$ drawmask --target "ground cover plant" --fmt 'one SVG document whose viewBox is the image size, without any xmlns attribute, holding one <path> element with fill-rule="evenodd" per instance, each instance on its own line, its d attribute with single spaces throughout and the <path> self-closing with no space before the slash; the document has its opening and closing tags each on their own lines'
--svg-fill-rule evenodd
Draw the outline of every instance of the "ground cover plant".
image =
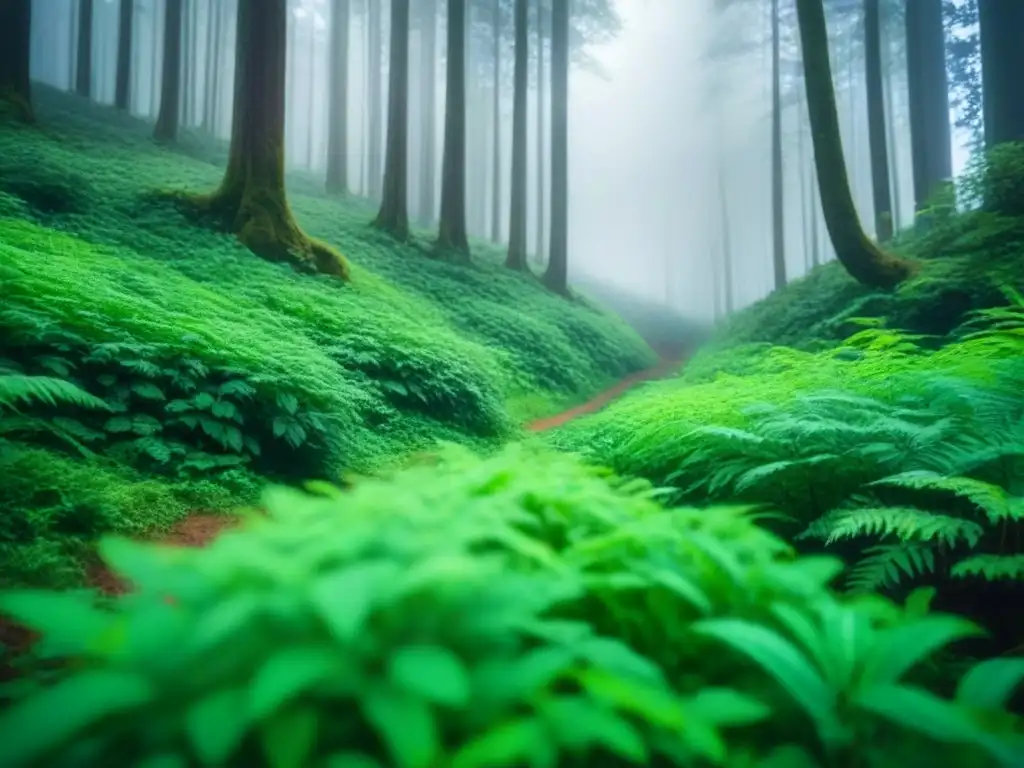
<svg viewBox="0 0 1024 768">
<path fill-rule="evenodd" d="M 265 498 L 269 516 L 257 517 L 203 549 L 176 549 L 114 538 L 102 543 L 103 558 L 133 584 L 133 593 L 104 604 L 88 592 L 9 592 L 0 597 L 2 610 L 45 632 L 40 658 L 78 660 L 0 717 L 0 753 L 5 765 L 92 764 L 361 766 L 678 765 L 893 766 L 913 759 L 968 766 L 1012 765 L 1024 743 L 1004 705 L 1024 674 L 1024 660 L 1000 658 L 971 667 L 948 697 L 931 693 L 919 683 L 931 656 L 980 630 L 962 618 L 927 612 L 927 595 L 917 594 L 903 606 L 876 597 L 842 598 L 828 588 L 842 564 L 828 557 L 793 558 L 791 546 L 765 530 L 742 507 L 662 508 L 649 485 L 607 476 L 572 457 L 511 446 L 484 460 L 452 447 L 432 465 L 409 468 L 343 492 L 321 485 L 314 495 L 281 488 Z"/>
</svg>

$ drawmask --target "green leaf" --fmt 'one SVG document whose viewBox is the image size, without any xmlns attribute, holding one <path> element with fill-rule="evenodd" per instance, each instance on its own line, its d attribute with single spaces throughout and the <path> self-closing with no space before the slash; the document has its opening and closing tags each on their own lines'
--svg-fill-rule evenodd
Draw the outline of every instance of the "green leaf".
<svg viewBox="0 0 1024 768">
<path fill-rule="evenodd" d="M 161 388 L 152 382 L 144 381 L 134 382 L 131 386 L 132 391 L 141 398 L 156 401 L 162 401 L 166 399 L 165 395 Z"/>
<path fill-rule="evenodd" d="M 329 755 L 324 762 L 324 768 L 382 768 L 381 764 L 373 758 L 361 753 L 351 752 L 340 752 Z"/>
<path fill-rule="evenodd" d="M 770 707 L 757 699 L 727 688 L 710 688 L 703 688 L 687 703 L 686 708 L 695 712 L 700 716 L 717 726 L 745 726 L 764 720 L 772 714 Z"/>
<path fill-rule="evenodd" d="M 538 712 L 548 726 L 556 733 L 559 740 L 573 751 L 579 751 L 595 745 L 601 745 L 617 755 L 635 763 L 644 764 L 648 759 L 648 752 L 642 736 L 634 726 L 622 717 L 597 705 L 594 701 L 579 696 L 564 696 L 542 702 L 538 707 Z"/>
<path fill-rule="evenodd" d="M 654 663 L 637 653 L 620 641 L 607 638 L 593 637 L 582 641 L 576 645 L 575 649 L 579 656 L 597 666 L 613 672 L 622 673 L 657 684 L 663 681 L 661 669 Z"/>
<path fill-rule="evenodd" d="M 131 418 L 126 416 L 117 416 L 108 419 L 104 425 L 104 431 L 114 433 L 124 433 L 133 431 L 133 423 Z"/>
<path fill-rule="evenodd" d="M 445 647 L 429 645 L 416 645 L 399 648 L 390 659 L 389 670 L 391 678 L 397 685 L 430 701 L 455 707 L 466 705 L 470 699 L 470 681 L 465 667 L 459 657 Z"/>
<path fill-rule="evenodd" d="M 293 395 L 288 393 L 277 394 L 276 400 L 278 405 L 289 414 L 293 415 L 297 413 L 299 405 L 297 398 Z"/>
<path fill-rule="evenodd" d="M 91 670 L 81 672 L 39 692 L 0 715 L 0 764 L 12 766 L 38 762 L 53 748 L 65 745 L 84 735 L 90 727 L 110 716 L 146 705 L 154 699 L 156 691 L 149 681 L 134 674 L 110 670 Z"/>
<path fill-rule="evenodd" d="M 372 724 L 391 754 L 398 768 L 429 768 L 438 757 L 441 746 L 437 725 L 429 704 L 403 691 L 399 691 L 390 687 L 378 686 L 370 691 L 361 703 L 366 718 Z"/>
<path fill-rule="evenodd" d="M 968 711 L 952 702 L 946 701 L 923 689 L 900 685 L 882 684 L 863 690 L 853 698 L 854 704 L 891 722 L 915 731 L 937 741 L 947 743 L 981 743 L 983 735 L 979 728 L 973 723 Z"/>
<path fill-rule="evenodd" d="M 691 628 L 697 633 L 718 639 L 753 660 L 778 682 L 803 709 L 816 724 L 825 738 L 839 730 L 835 714 L 836 692 L 830 688 L 815 669 L 792 643 L 773 631 L 741 619 L 713 619 L 698 622 Z"/>
<path fill-rule="evenodd" d="M 274 653 L 258 671 L 250 687 L 249 707 L 253 717 L 259 719 L 264 718 L 324 678 L 329 677 L 338 666 L 338 654 L 323 646 L 288 646 Z"/>
<path fill-rule="evenodd" d="M 386 585 L 395 583 L 402 573 L 401 567 L 392 560 L 377 560 L 350 566 L 322 577 L 313 584 L 309 592 L 310 601 L 336 637 L 343 642 L 349 642 L 355 639 L 362 628 L 363 624 Z"/>
<path fill-rule="evenodd" d="M 862 684 L 869 687 L 885 684 L 894 684 L 908 671 L 925 660 L 936 651 L 959 639 L 984 634 L 979 627 L 966 619 L 947 615 L 936 615 L 919 618 L 878 632 L 870 647 L 870 656 L 865 660 L 861 677 Z"/>
<path fill-rule="evenodd" d="M 185 730 L 197 756 L 204 765 L 211 766 L 226 764 L 242 742 L 250 722 L 246 705 L 246 688 L 223 688 L 214 691 L 198 701 L 185 712 L 184 719 Z"/>
<path fill-rule="evenodd" d="M 0 611 L 17 620 L 26 627 L 39 631 L 43 636 L 40 647 L 55 656 L 80 654 L 111 625 L 111 616 L 96 609 L 93 596 L 88 592 L 49 592 L 30 590 L 4 592 L 0 597 Z"/>
<path fill-rule="evenodd" d="M 237 409 L 234 404 L 229 401 L 225 401 L 221 400 L 214 403 L 211 410 L 212 414 L 219 418 L 233 419 L 237 413 Z"/>
<path fill-rule="evenodd" d="M 215 401 L 214 396 L 207 392 L 201 392 L 194 396 L 192 400 L 194 407 L 200 410 L 206 410 L 211 408 Z"/>
<path fill-rule="evenodd" d="M 957 690 L 956 698 L 959 703 L 980 710 L 998 710 L 1004 708 L 1014 692 L 1024 681 L 1024 658 L 994 658 L 976 664 L 961 678 Z"/>
<path fill-rule="evenodd" d="M 538 762 L 531 759 L 541 750 L 554 758 L 554 747 L 550 743 L 550 737 L 545 728 L 533 717 L 523 717 L 494 726 L 483 734 L 463 745 L 454 756 L 451 764 L 452 768 L 517 768 L 524 765 L 534 765 Z M 540 764 L 555 764 L 555 760 L 551 759 Z"/>
<path fill-rule="evenodd" d="M 261 730 L 261 741 L 269 768 L 304 768 L 308 765 L 316 744 L 319 727 L 319 715 L 317 709 L 312 706 L 305 706 L 275 715 Z"/>
</svg>

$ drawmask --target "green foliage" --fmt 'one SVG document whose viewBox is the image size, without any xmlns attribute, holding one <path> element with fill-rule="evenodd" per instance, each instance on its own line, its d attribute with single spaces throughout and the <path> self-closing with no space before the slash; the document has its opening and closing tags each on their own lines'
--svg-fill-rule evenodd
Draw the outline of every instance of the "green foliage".
<svg viewBox="0 0 1024 768">
<path fill-rule="evenodd" d="M 1011 765 L 1020 747 L 1019 721 L 1003 709 L 1024 674 L 1017 660 L 995 660 L 970 669 L 953 698 L 944 698 L 914 683 L 926 659 L 979 630 L 961 618 L 929 613 L 918 598 L 901 607 L 880 599 L 841 600 L 827 589 L 841 565 L 830 558 L 793 558 L 790 548 L 735 507 L 663 509 L 647 484 L 607 478 L 566 455 L 539 454 L 514 446 L 485 460 L 451 447 L 434 466 L 415 467 L 342 493 L 322 486 L 315 497 L 280 488 L 265 498 L 267 512 L 202 549 L 180 550 L 107 538 L 100 549 L 107 564 L 133 584 L 134 592 L 102 605 L 87 593 L 5 592 L 2 610 L 43 633 L 42 657 L 74 660 L 52 684 L 23 693 L 0 718 L 0 754 L 5 765 L 60 764 L 459 766 L 578 765 L 748 766 L 779 764 L 893 766 L 911 760 L 970 766 Z"/>
</svg>

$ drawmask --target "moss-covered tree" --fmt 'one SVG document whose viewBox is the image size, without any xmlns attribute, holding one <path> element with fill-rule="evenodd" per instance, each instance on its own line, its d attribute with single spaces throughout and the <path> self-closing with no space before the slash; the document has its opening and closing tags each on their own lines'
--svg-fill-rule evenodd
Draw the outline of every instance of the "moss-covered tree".
<svg viewBox="0 0 1024 768">
<path fill-rule="evenodd" d="M 163 60 L 161 78 L 161 93 L 159 110 L 154 132 L 154 138 L 161 143 L 174 143 L 177 139 L 180 123 L 181 74 L 183 22 L 184 15 L 183 0 L 165 0 Z"/>
<path fill-rule="evenodd" d="M 228 166 L 220 187 L 211 195 L 194 199 L 193 203 L 212 214 L 256 254 L 269 260 L 288 263 L 302 271 L 323 273 L 348 278 L 346 261 L 332 248 L 307 236 L 296 223 L 287 202 L 284 181 L 284 121 L 288 15 L 287 0 L 260 0 L 256 2 L 238 2 L 237 16 L 236 74 L 231 141 Z"/>
<path fill-rule="evenodd" d="M 441 206 L 437 246 L 441 249 L 462 252 L 468 259 L 469 251 L 466 220 L 466 19 L 467 0 L 448 0 L 446 84 L 446 95 L 442 176 Z"/>
<path fill-rule="evenodd" d="M 409 33 L 410 21 L 410 0 L 391 0 L 391 22 L 387 137 L 384 180 L 381 206 L 374 222 L 375 226 L 402 240 L 408 239 L 409 232 L 407 199 L 408 135 Z"/>
<path fill-rule="evenodd" d="M 94 6 L 93 0 L 80 0 L 78 7 L 77 50 L 77 57 L 75 75 L 75 90 L 78 95 L 87 98 L 91 98 L 93 24 Z"/>
<path fill-rule="evenodd" d="M 115 90 L 115 107 L 126 112 L 129 108 L 131 69 L 133 41 L 134 13 L 135 0 L 120 0 L 119 11 L 118 39 Z"/>
<path fill-rule="evenodd" d="M 505 265 L 512 269 L 523 270 L 527 269 L 527 143 L 528 39 L 528 9 L 527 0 L 515 0 L 514 15 L 515 54 L 514 74 L 510 219 L 509 246 Z"/>
<path fill-rule="evenodd" d="M 570 0 L 554 0 L 552 10 L 551 79 L 551 206 L 549 260 L 544 275 L 544 283 L 551 291 L 568 294 L 568 96 Z"/>
<path fill-rule="evenodd" d="M 348 111 L 347 107 L 348 93 L 349 65 L 350 0 L 333 0 L 330 12 L 330 31 L 329 48 L 330 64 L 329 81 L 328 138 L 326 180 L 326 189 L 329 194 L 345 196 L 348 191 L 348 170 L 347 157 L 348 135 Z"/>
<path fill-rule="evenodd" d="M 845 164 L 833 84 L 823 0 L 796 0 L 800 35 L 803 52 L 803 67 L 816 168 L 818 176 L 822 207 L 827 229 L 837 257 L 852 277 L 866 285 L 882 288 L 893 288 L 913 273 L 913 263 L 884 252 L 872 243 L 864 233 L 853 200 Z"/>
<path fill-rule="evenodd" d="M 0 5 L 0 100 L 9 103 L 22 121 L 31 122 L 34 118 L 31 99 L 30 70 L 31 24 L 32 0 L 4 0 Z"/>
</svg>

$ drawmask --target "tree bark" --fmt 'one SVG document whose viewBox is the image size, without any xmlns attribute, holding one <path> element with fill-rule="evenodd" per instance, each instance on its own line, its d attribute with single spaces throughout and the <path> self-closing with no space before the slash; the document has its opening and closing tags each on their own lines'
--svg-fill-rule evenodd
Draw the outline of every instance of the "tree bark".
<svg viewBox="0 0 1024 768">
<path fill-rule="evenodd" d="M 94 0 L 80 0 L 78 16 L 77 60 L 76 71 L 76 93 L 86 98 L 91 98 L 92 60 L 93 19 Z"/>
<path fill-rule="evenodd" d="M 162 57 L 162 45 L 158 43 L 161 37 L 163 15 L 159 13 L 159 0 L 154 0 L 152 19 L 152 34 L 150 100 L 149 114 L 154 118 L 158 116 L 159 110 L 160 76 L 160 69 Z"/>
<path fill-rule="evenodd" d="M 527 262 L 527 107 L 528 75 L 528 27 L 527 0 L 515 0 L 514 78 L 510 217 L 509 246 L 505 265 L 511 269 L 526 271 L 528 267 Z"/>
<path fill-rule="evenodd" d="M 952 177 L 951 130 L 949 116 L 948 79 L 946 65 L 946 47 L 942 0 L 915 0 L 906 4 L 905 21 L 911 143 L 915 210 L 921 211 L 938 186 Z"/>
<path fill-rule="evenodd" d="M 827 31 L 822 0 L 796 0 L 803 55 L 803 65 L 809 115 L 812 128 L 814 153 L 826 225 L 838 258 L 850 275 L 863 284 L 880 288 L 893 288 L 912 274 L 912 264 L 882 251 L 869 241 L 862 228 L 853 199 L 845 165 L 829 57 Z"/>
<path fill-rule="evenodd" d="M 30 69 L 32 14 L 32 0 L 5 0 L 0 6 L 0 100 L 6 101 L 14 108 L 20 119 L 26 122 L 34 122 L 31 96 Z"/>
<path fill-rule="evenodd" d="M 492 138 L 493 144 L 492 169 L 491 224 L 490 222 L 491 240 L 496 243 L 501 243 L 501 118 L 500 113 L 501 79 L 501 3 L 495 1 L 493 15 L 493 106 L 493 125 Z"/>
<path fill-rule="evenodd" d="M 882 243 L 889 241 L 893 233 L 892 205 L 886 127 L 884 88 L 882 70 L 881 27 L 880 0 L 864 0 L 864 14 L 865 66 L 869 145 L 874 215 L 877 240 Z"/>
<path fill-rule="evenodd" d="M 210 196 L 194 199 L 194 203 L 217 216 L 255 254 L 271 261 L 288 263 L 301 271 L 327 274 L 347 279 L 349 270 L 344 259 L 328 245 L 309 238 L 296 223 L 288 207 L 284 182 L 284 148 L 287 30 L 287 0 L 259 0 L 259 5 L 244 0 L 238 3 L 233 125 L 228 165 L 220 187 Z"/>
<path fill-rule="evenodd" d="M 422 170 L 420 182 L 419 209 L 420 223 L 426 226 L 434 220 L 436 204 L 435 198 L 436 180 L 436 52 L 437 0 L 421 0 L 422 12 L 420 53 L 421 51 L 422 129 L 423 133 L 421 159 Z"/>
<path fill-rule="evenodd" d="M 316 95 L 315 91 L 316 61 L 316 25 L 312 15 L 309 19 L 309 46 L 307 64 L 308 69 L 307 80 L 307 116 L 306 125 L 307 131 L 306 162 L 307 168 L 313 170 L 316 166 L 316 162 L 314 142 L 315 114 Z"/>
<path fill-rule="evenodd" d="M 545 115 L 545 85 L 546 79 L 544 63 L 544 0 L 536 0 L 537 26 L 536 42 L 537 48 L 537 168 L 536 257 L 539 264 L 543 264 L 546 251 L 545 242 L 546 203 L 545 198 L 545 138 L 547 122 Z"/>
<path fill-rule="evenodd" d="M 779 0 L 772 0 L 771 7 L 772 84 L 772 218 L 773 240 L 773 273 L 775 290 L 781 290 L 787 283 L 787 277 L 785 247 L 785 222 L 782 129 Z"/>
<path fill-rule="evenodd" d="M 368 70 L 369 126 L 368 172 L 368 196 L 374 200 L 379 200 L 381 191 L 382 92 L 382 26 L 380 0 L 368 3 L 368 53 L 369 57 Z"/>
<path fill-rule="evenodd" d="M 551 84 L 552 104 L 551 169 L 551 234 L 548 266 L 544 275 L 544 281 L 548 288 L 559 293 L 568 294 L 568 102 L 570 0 L 554 0 L 552 15 L 552 58 L 551 62 L 552 78 Z"/>
<path fill-rule="evenodd" d="M 348 192 L 348 167 L 347 163 L 348 123 L 349 30 L 350 20 L 350 0 L 334 0 L 331 8 L 330 49 L 328 140 L 326 179 L 326 189 L 329 194 L 345 196 Z"/>
<path fill-rule="evenodd" d="M 391 0 L 390 60 L 389 75 L 387 143 L 382 203 L 374 225 L 401 240 L 406 240 L 410 234 L 407 208 L 408 122 L 410 0 Z"/>
<path fill-rule="evenodd" d="M 442 166 L 441 206 L 438 239 L 438 248 L 461 252 L 468 261 L 469 250 L 466 226 L 466 163 L 466 20 L 467 0 L 448 0 L 445 127 Z"/>
<path fill-rule="evenodd" d="M 216 76 L 218 61 L 217 49 L 219 41 L 219 21 L 218 4 L 213 0 L 207 0 L 207 35 L 205 45 L 205 69 L 203 101 L 203 112 L 201 122 L 201 129 L 208 133 L 215 133 L 215 124 L 214 115 L 216 100 Z"/>
<path fill-rule="evenodd" d="M 983 105 L 986 147 L 990 148 L 1002 143 L 1024 140 L 1024 97 L 1019 81 L 1024 73 L 1024 3 L 1019 0 L 978 0 L 982 64 Z"/>
<path fill-rule="evenodd" d="M 134 4 L 136 0 L 120 0 L 119 9 L 119 23 L 115 91 L 115 108 L 125 111 L 129 110 L 131 74 L 132 68 Z"/>
<path fill-rule="evenodd" d="M 165 0 L 163 59 L 161 83 L 161 99 L 159 113 L 154 131 L 154 138 L 163 143 L 171 143 L 177 140 L 180 125 L 183 21 L 183 0 Z"/>
</svg>

